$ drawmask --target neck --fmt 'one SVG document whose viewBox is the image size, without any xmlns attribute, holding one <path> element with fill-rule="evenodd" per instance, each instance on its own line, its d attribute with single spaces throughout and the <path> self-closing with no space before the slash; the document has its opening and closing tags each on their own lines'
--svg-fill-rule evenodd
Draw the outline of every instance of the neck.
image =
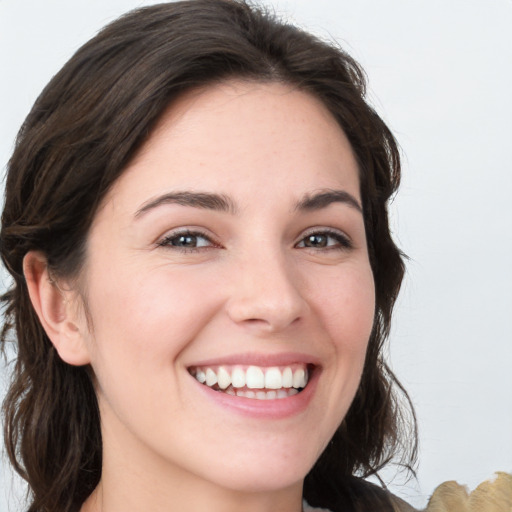
<svg viewBox="0 0 512 512">
<path fill-rule="evenodd" d="M 240 512 L 300 512 L 302 508 L 302 480 L 284 488 L 272 489 L 233 489 L 207 478 L 194 474 L 163 459 L 153 453 L 145 446 L 132 443 L 127 450 L 126 433 L 118 430 L 113 434 L 103 431 L 103 454 L 102 475 L 100 483 L 83 505 L 81 512 L 116 512 L 122 510 L 128 512 L 169 512 L 177 510 L 185 510 L 189 512 Z"/>
<path fill-rule="evenodd" d="M 149 509 L 153 512 L 171 512 L 177 510 L 187 510 L 187 512 L 201 512 L 205 510 L 212 512 L 262 512 L 302 512 L 302 499 L 300 494 L 287 495 L 283 492 L 265 493 L 235 493 L 227 491 L 206 492 L 201 489 L 197 489 L 193 492 L 184 492 L 183 488 L 174 487 L 173 492 L 167 489 L 162 492 L 147 489 L 142 493 L 135 493 L 132 488 L 127 492 L 121 493 L 119 488 L 111 488 L 102 480 L 95 490 L 83 505 L 81 512 L 115 512 L 121 510 L 128 512 L 145 512 Z"/>
</svg>

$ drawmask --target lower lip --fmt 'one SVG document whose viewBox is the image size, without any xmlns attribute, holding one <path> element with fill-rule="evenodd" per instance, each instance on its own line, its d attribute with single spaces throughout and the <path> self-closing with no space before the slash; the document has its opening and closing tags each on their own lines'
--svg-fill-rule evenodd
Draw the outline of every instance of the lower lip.
<svg viewBox="0 0 512 512">
<path fill-rule="evenodd" d="M 311 401 L 314 395 L 320 372 L 318 366 L 312 373 L 306 387 L 298 394 L 288 397 L 279 399 L 261 400 L 235 396 L 222 392 L 216 391 L 205 385 L 198 382 L 195 378 L 191 376 L 200 391 L 210 400 L 221 406 L 240 414 L 252 417 L 264 419 L 280 419 L 289 417 L 298 414 L 306 409 Z"/>
</svg>

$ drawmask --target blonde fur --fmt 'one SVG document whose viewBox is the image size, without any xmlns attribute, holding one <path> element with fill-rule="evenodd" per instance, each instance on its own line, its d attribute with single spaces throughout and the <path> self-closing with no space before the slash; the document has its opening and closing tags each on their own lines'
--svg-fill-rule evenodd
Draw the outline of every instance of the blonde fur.
<svg viewBox="0 0 512 512">
<path fill-rule="evenodd" d="M 454 481 L 445 482 L 437 487 L 430 499 L 427 508 L 425 512 L 512 512 L 512 475 L 504 472 L 496 472 L 497 476 L 495 480 L 482 482 L 473 492 L 469 493 L 466 487 L 461 485 Z"/>
</svg>

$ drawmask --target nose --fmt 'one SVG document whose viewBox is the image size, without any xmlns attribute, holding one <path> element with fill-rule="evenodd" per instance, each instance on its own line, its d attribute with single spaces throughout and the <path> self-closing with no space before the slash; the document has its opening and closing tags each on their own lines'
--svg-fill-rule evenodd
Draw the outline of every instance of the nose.
<svg viewBox="0 0 512 512">
<path fill-rule="evenodd" d="M 300 277 L 294 274 L 293 269 L 282 257 L 266 255 L 266 257 L 254 258 L 249 261 L 239 262 L 236 269 L 231 277 L 233 286 L 231 295 L 227 303 L 227 312 L 233 322 L 269 333 L 279 332 L 300 321 L 306 315 L 309 308 L 308 304 L 301 292 L 301 282 Z"/>
</svg>

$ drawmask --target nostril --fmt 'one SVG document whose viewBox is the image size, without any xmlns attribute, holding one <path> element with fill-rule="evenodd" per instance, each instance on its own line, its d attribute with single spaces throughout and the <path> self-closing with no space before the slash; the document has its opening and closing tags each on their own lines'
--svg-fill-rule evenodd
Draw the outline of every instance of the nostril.
<svg viewBox="0 0 512 512">
<path fill-rule="evenodd" d="M 244 320 L 244 321 L 251 324 L 266 323 L 267 323 L 266 321 L 261 319 L 255 318 L 250 318 L 246 320 Z"/>
<path fill-rule="evenodd" d="M 250 328 L 258 329 L 265 333 L 269 333 L 280 332 L 291 326 L 296 324 L 301 318 L 295 318 L 290 321 L 286 319 L 282 321 L 279 319 L 269 319 L 249 318 L 251 319 L 244 320 L 243 323 Z"/>
</svg>

